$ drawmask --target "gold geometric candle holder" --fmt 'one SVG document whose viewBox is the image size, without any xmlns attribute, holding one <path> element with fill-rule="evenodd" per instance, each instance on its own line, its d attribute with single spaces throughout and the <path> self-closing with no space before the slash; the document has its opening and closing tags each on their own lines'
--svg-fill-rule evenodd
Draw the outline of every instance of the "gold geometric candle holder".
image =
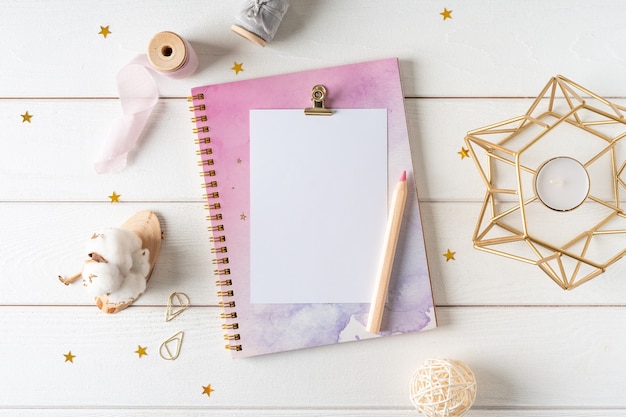
<svg viewBox="0 0 626 417">
<path fill-rule="evenodd" d="M 622 141 L 626 133 L 625 107 L 617 105 L 561 76 L 552 78 L 525 114 L 520 116 L 468 132 L 465 141 L 487 190 L 473 236 L 474 248 L 538 266 L 563 289 L 572 289 L 604 272 L 606 268 L 620 259 L 626 251 L 626 216 L 619 201 L 626 188 L 626 141 Z"/>
</svg>

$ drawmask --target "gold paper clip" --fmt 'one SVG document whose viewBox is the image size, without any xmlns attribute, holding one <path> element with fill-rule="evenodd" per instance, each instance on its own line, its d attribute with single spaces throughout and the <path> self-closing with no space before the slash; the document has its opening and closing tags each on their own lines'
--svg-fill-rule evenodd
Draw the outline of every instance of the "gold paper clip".
<svg viewBox="0 0 626 417">
<path fill-rule="evenodd" d="M 307 115 L 320 115 L 329 116 L 333 114 L 332 110 L 325 107 L 324 102 L 327 92 L 326 88 L 322 85 L 315 85 L 312 90 L 312 95 L 313 107 L 303 109 L 306 116 Z"/>
<path fill-rule="evenodd" d="M 175 360 L 179 356 L 183 340 L 184 335 L 184 331 L 180 331 L 162 343 L 159 349 L 159 353 L 161 357 L 165 360 Z M 175 348 L 173 353 L 170 348 L 173 344 Z"/>
<path fill-rule="evenodd" d="M 170 321 L 179 315 L 189 307 L 190 301 L 188 295 L 184 293 L 180 292 L 174 292 L 169 296 L 167 305 L 166 316 L 166 322 Z"/>
</svg>

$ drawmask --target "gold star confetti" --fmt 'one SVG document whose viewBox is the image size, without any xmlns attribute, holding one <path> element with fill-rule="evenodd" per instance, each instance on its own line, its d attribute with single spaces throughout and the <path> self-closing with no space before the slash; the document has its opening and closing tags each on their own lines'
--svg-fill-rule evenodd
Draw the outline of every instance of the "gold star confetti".
<svg viewBox="0 0 626 417">
<path fill-rule="evenodd" d="M 439 14 L 443 16 L 443 20 L 450 19 L 453 17 L 451 15 L 452 11 L 453 10 L 449 10 L 446 8 L 444 8 L 444 11 Z"/>
<path fill-rule="evenodd" d="M 119 197 L 122 195 L 117 194 L 115 191 L 111 194 L 113 195 L 108 196 L 109 199 L 111 199 L 111 203 L 119 203 Z"/>
<path fill-rule="evenodd" d="M 26 122 L 31 123 L 31 119 L 33 116 L 32 114 L 31 116 L 27 110 L 24 114 L 21 114 L 22 120 L 23 118 L 22 123 Z"/>
<path fill-rule="evenodd" d="M 460 156 L 461 154 L 461 159 L 463 159 L 467 157 L 469 157 L 469 150 L 463 147 L 462 146 L 461 151 L 457 152 Z"/>
<path fill-rule="evenodd" d="M 149 355 L 147 353 L 147 347 L 143 347 L 140 345 L 138 345 L 138 349 L 134 352 L 137 353 L 139 357 L 140 358 L 145 355 Z"/>
<path fill-rule="evenodd" d="M 63 355 L 65 358 L 65 362 L 68 362 L 73 363 L 73 359 L 77 356 L 72 354 L 71 349 L 67 354 L 63 354 Z"/>
<path fill-rule="evenodd" d="M 203 391 L 202 395 L 206 394 L 206 395 L 210 397 L 210 395 L 212 394 L 210 393 L 216 391 L 211 388 L 211 384 L 206 385 L 208 386 L 203 386 Z"/>
<path fill-rule="evenodd" d="M 449 248 L 445 254 L 444 252 L 443 256 L 446 258 L 446 262 L 450 261 L 451 260 L 455 260 L 455 256 L 456 252 L 452 252 Z"/>
<path fill-rule="evenodd" d="M 240 164 L 242 163 L 242 159 L 241 158 L 237 158 L 237 163 Z"/>
<path fill-rule="evenodd" d="M 240 63 L 234 62 L 234 66 L 230 68 L 235 71 L 236 75 L 237 74 L 241 71 L 245 71 L 244 70 L 242 67 L 243 63 Z"/>
<path fill-rule="evenodd" d="M 104 38 L 108 37 L 106 36 L 112 33 L 109 29 L 109 25 L 105 26 L 100 26 L 101 29 L 99 33 L 97 33 L 103 35 Z"/>
<path fill-rule="evenodd" d="M 240 218 L 241 220 L 245 221 L 247 217 L 245 214 L 246 213 L 241 213 Z"/>
</svg>

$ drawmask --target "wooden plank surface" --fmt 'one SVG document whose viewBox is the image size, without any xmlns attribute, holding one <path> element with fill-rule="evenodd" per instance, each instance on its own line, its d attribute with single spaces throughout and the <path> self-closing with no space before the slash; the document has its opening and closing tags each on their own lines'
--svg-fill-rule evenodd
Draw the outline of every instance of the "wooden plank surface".
<svg viewBox="0 0 626 417">
<path fill-rule="evenodd" d="M 0 227 L 3 237 L 0 241 L 0 268 L 3 278 L 0 282 L 0 305 L 91 305 L 90 301 L 78 282 L 68 287 L 58 282 L 57 275 L 68 276 L 81 270 L 85 256 L 84 248 L 90 236 L 105 227 L 120 224 L 135 212 L 148 209 L 156 212 L 162 220 L 164 232 L 163 249 L 146 293 L 136 303 L 140 305 L 166 305 L 168 296 L 176 290 L 189 293 L 193 305 L 216 306 L 218 301 L 215 291 L 208 237 L 203 203 L 168 202 L 153 202 L 147 201 L 115 204 L 83 202 L 0 203 Z M 623 294 L 626 290 L 626 283 L 622 278 L 626 272 L 626 262 L 619 262 L 598 278 L 585 284 L 582 291 L 564 291 L 537 267 L 479 251 L 473 248 L 471 238 L 480 204 L 459 202 L 426 202 L 421 204 L 428 257 L 435 302 L 438 306 L 575 305 L 606 306 L 626 304 Z M 449 249 L 455 252 L 455 260 L 447 261 L 443 255 Z"/>
<path fill-rule="evenodd" d="M 198 83 L 231 81 L 233 60 L 245 62 L 240 79 L 363 60 L 374 57 L 397 56 L 401 61 L 406 96 L 464 96 L 468 97 L 533 96 L 539 92 L 547 77 L 563 73 L 574 79 L 595 79 L 601 94 L 624 95 L 626 87 L 621 81 L 626 55 L 619 41 L 626 31 L 620 24 L 625 12 L 618 1 L 551 1 L 531 0 L 515 6 L 492 0 L 477 3 L 392 0 L 381 5 L 380 1 L 364 0 L 357 5 L 333 1 L 293 1 L 276 37 L 265 49 L 241 40 L 228 30 L 240 5 L 236 2 L 190 2 L 178 7 L 164 0 L 154 1 L 149 8 L 139 2 L 109 1 L 94 4 L 73 0 L 67 0 L 51 5 L 42 5 L 36 2 L 11 2 L 5 6 L 0 22 L 10 37 L 5 47 L 8 57 L 0 65 L 3 76 L 0 85 L 3 97 L 116 97 L 114 78 L 117 71 L 138 53 L 143 53 L 151 36 L 164 29 L 177 32 L 191 42 L 200 59 L 200 70 L 192 77 L 184 81 L 158 80 L 164 96 L 179 96 Z M 97 34 L 101 25 L 110 25 L 112 34 L 105 39 Z M 445 6 L 453 12 L 445 22 L 440 14 Z M 57 77 L 71 82 L 49 82 Z"/>
<path fill-rule="evenodd" d="M 296 409 L 409 409 L 408 386 L 413 371 L 428 357 L 461 357 L 474 371 L 480 386 L 476 402 L 477 408 L 512 407 L 588 408 L 593 407 L 626 408 L 622 375 L 616 370 L 626 345 L 620 331 L 625 325 L 624 307 L 507 307 L 438 308 L 439 329 L 420 334 L 411 334 L 353 344 L 318 348 L 232 361 L 219 341 L 221 333 L 217 308 L 194 307 L 171 322 L 165 322 L 163 307 L 131 307 L 130 314 L 107 316 L 90 307 L 28 308 L 2 307 L 3 316 L 0 367 L 4 375 L 11 375 L 11 383 L 3 387 L 3 407 L 18 408 L 26 407 L 63 408 L 99 406 L 114 407 L 189 407 L 266 409 L 280 406 Z M 163 361 L 157 351 L 161 343 L 180 330 L 185 332 L 180 356 L 174 361 Z M 135 352 L 139 345 L 146 347 L 147 355 L 140 358 Z M 201 394 L 208 383 L 215 390 L 210 397 Z M 66 362 L 64 357 L 71 350 L 74 362 Z M 364 363 L 384 363 L 384 366 L 363 366 Z M 588 388 L 602 385 L 602 391 Z"/>
<path fill-rule="evenodd" d="M 0 201 L 40 201 L 111 202 L 107 197 L 114 191 L 121 195 L 120 202 L 150 201 L 163 202 L 200 202 L 203 195 L 190 114 L 186 99 L 162 99 L 157 105 L 137 148 L 130 154 L 129 165 L 122 173 L 113 175 L 97 175 L 92 167 L 111 123 L 122 114 L 118 100 L 96 100 L 29 99 L 25 100 L 0 100 L 0 119 L 4 126 L 3 136 L 10 145 L 0 156 Z M 405 102 L 417 186 L 421 202 L 448 202 L 483 201 L 485 188 L 471 158 L 462 159 L 458 152 L 466 146 L 464 139 L 468 131 L 524 114 L 532 104 L 533 99 L 412 99 L 408 98 Z M 24 124 L 20 115 L 27 111 L 32 115 L 32 124 Z M 615 104 L 626 106 L 626 100 L 616 99 Z M 54 130 L 49 129 L 50 124 L 56 126 Z M 61 182 L 65 187 L 54 186 Z"/>
<path fill-rule="evenodd" d="M 64 0 L 48 4 L 29 0 L 2 4 L 3 56 L 0 65 L 0 337 L 0 416 L 220 415 L 225 416 L 415 416 L 407 394 L 411 373 L 428 357 L 449 357 L 465 361 L 477 375 L 479 396 L 468 416 L 626 416 L 626 338 L 623 334 L 626 300 L 626 263 L 622 260 L 596 279 L 572 291 L 563 291 L 536 267 L 475 250 L 470 242 L 485 190 L 472 160 L 459 156 L 467 131 L 523 114 L 550 77 L 560 73 L 621 105 L 626 105 L 624 30 L 625 9 L 619 1 L 526 1 L 517 5 L 490 0 L 445 3 L 421 0 L 364 1 L 293 0 L 275 39 L 264 49 L 243 40 L 228 30 L 239 2 L 193 1 L 176 4 L 162 0 L 150 2 Z M 413 158 L 435 300 L 440 327 L 429 332 L 232 361 L 223 347 L 206 223 L 187 98 L 191 87 L 381 58 L 399 57 Z M 66 288 L 55 277 L 79 270 L 87 237 L 99 229 L 120 224 L 137 210 L 156 210 L 164 226 L 162 254 L 145 294 L 128 310 L 110 317 L 99 312 L 78 284 Z M 91 168 L 112 121 L 121 113 L 114 76 L 137 54 L 143 53 L 151 36 L 162 30 L 175 31 L 190 41 L 199 58 L 198 72 L 183 81 L 155 75 L 161 97 L 126 171 L 113 175 L 97 175 Z M 189 294 L 192 307 L 172 322 L 164 322 L 166 299 L 175 290 Z M 185 334 L 180 357 L 172 362 L 159 358 L 159 345 L 181 329 Z M 535 225 L 542 230 L 564 230 L 547 217 Z M 245 71 L 235 75 L 232 63 L 241 62 Z M 112 33 L 105 38 L 97 32 L 108 24 Z M 109 195 L 119 193 L 121 202 L 112 204 Z M 452 9 L 452 18 L 444 20 L 440 12 Z M 147 347 L 147 357 L 135 353 L 139 346 Z M 26 110 L 33 116 L 30 123 L 21 121 Z M 64 361 L 69 350 L 75 355 L 74 363 Z M 455 251 L 455 259 L 446 261 L 446 250 Z M 214 390 L 209 397 L 202 391 L 209 383 Z M 619 241 L 607 250 L 620 250 Z"/>
</svg>

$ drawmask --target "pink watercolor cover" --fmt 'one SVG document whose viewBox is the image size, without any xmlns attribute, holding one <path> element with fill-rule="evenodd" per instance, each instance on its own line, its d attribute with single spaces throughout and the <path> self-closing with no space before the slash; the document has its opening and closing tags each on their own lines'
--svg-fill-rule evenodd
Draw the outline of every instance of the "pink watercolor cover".
<svg viewBox="0 0 626 417">
<path fill-rule="evenodd" d="M 232 280 L 232 285 L 220 287 L 218 291 L 233 291 L 233 297 L 222 298 L 225 303 L 235 301 L 235 307 L 225 307 L 225 314 L 236 313 L 236 318 L 225 318 L 226 324 L 237 324 L 238 329 L 225 331 L 232 336 L 239 335 L 239 339 L 228 342 L 231 347 L 241 346 L 241 350 L 231 350 L 234 357 L 251 356 L 425 330 L 437 327 L 418 201 L 415 187 L 398 60 L 393 58 L 192 88 L 192 96 L 202 94 L 204 98 L 193 104 L 205 104 L 205 110 L 195 109 L 197 127 L 208 126 L 210 143 L 200 143 L 200 150 L 211 148 L 212 154 L 202 154 L 202 160 L 213 160 L 214 165 L 203 165 L 204 171 L 215 170 L 216 176 L 204 176 L 206 182 L 216 181 L 218 186 L 207 188 L 210 193 L 218 191 L 219 199 L 208 199 L 209 205 L 219 201 L 221 209 L 211 211 L 212 215 L 221 214 L 221 220 L 212 220 L 214 226 L 223 225 L 223 230 L 213 230 L 213 237 L 225 236 L 226 242 L 213 244 L 217 247 L 227 247 L 227 253 L 219 253 L 218 259 L 228 258 L 228 264 L 218 264 L 216 269 L 228 269 L 231 274 L 214 277 Z M 406 169 L 409 192 L 380 334 L 375 336 L 364 330 L 370 304 L 251 304 L 249 289 L 250 263 L 250 221 L 258 220 L 249 218 L 250 196 L 249 163 L 249 110 L 254 109 L 294 109 L 311 107 L 311 89 L 318 84 L 325 85 L 327 92 L 326 107 L 354 109 L 388 108 L 388 189 L 391 194 L 400 172 Z M 198 119 L 206 115 L 206 122 Z"/>
</svg>

